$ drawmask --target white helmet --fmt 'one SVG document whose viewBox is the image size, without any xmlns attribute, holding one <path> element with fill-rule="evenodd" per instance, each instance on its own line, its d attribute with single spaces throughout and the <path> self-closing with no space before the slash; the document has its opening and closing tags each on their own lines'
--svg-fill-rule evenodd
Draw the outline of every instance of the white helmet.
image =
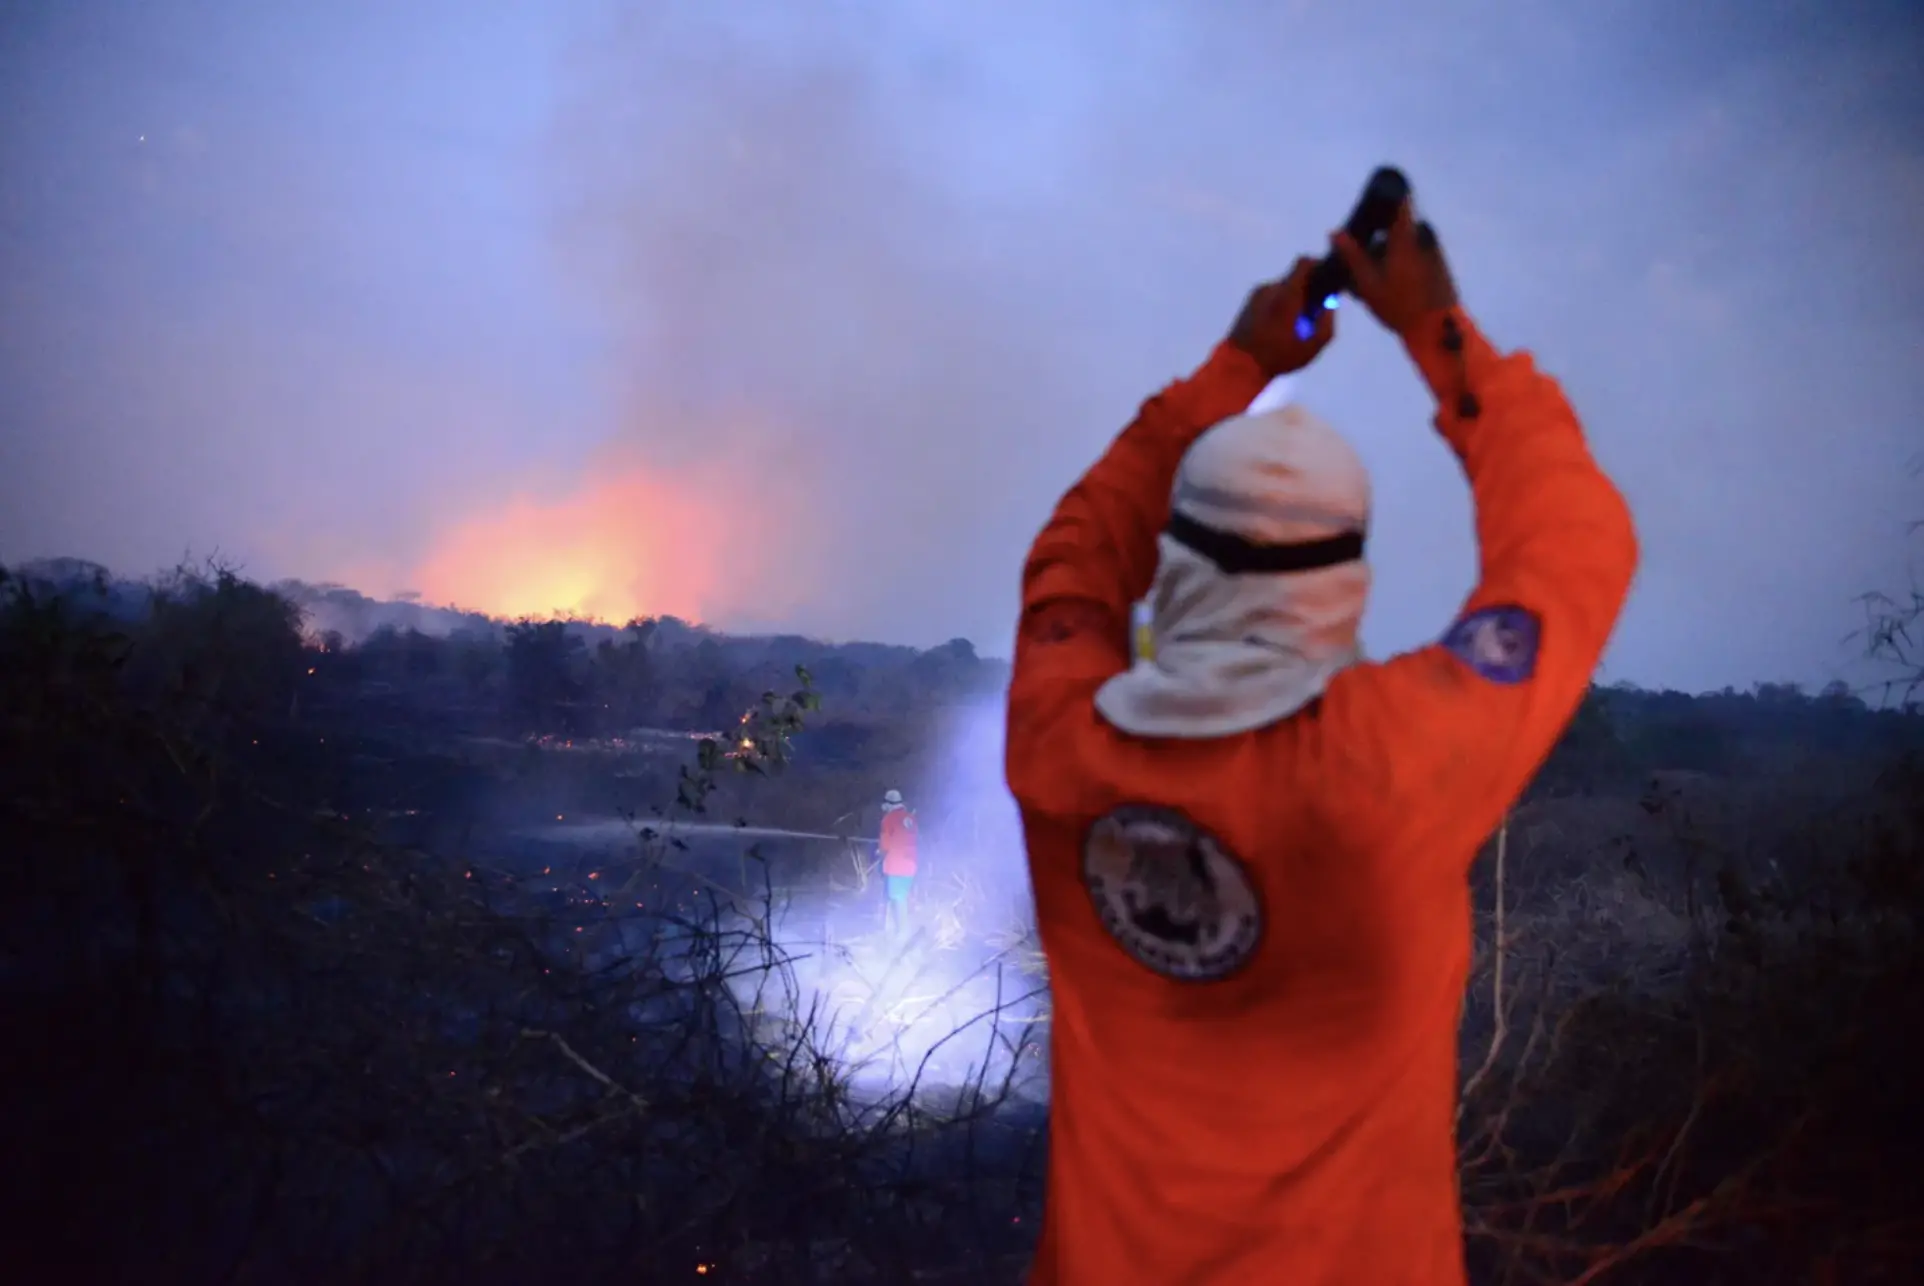
<svg viewBox="0 0 1924 1286">
<path fill-rule="evenodd" d="M 902 793 L 896 789 L 890 789 L 885 793 L 883 801 L 885 808 L 899 808 L 903 806 L 904 802 Z"/>
</svg>

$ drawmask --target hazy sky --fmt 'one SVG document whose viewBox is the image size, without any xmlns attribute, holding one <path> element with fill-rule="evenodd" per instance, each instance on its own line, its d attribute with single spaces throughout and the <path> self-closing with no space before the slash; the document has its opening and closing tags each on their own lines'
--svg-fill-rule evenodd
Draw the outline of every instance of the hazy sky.
<svg viewBox="0 0 1924 1286">
<path fill-rule="evenodd" d="M 930 645 L 956 635 L 1006 655 L 1022 552 L 1056 498 L 1154 389 L 1207 354 L 1253 282 L 1322 244 L 1374 164 L 1402 164 L 1451 251 L 1466 300 L 1498 343 L 1530 347 L 1566 385 L 1639 518 L 1646 563 L 1605 676 L 1694 688 L 1840 673 L 1859 591 L 1908 585 L 1924 491 L 1924 16 L 1903 0 L 1461 0 L 1453 5 L 1320 0 L 927 0 L 603 3 L 478 0 L 0 0 L 0 560 L 72 553 L 136 574 L 216 551 L 261 576 L 300 575 L 506 612 L 582 606 Z M 1357 313 L 1297 395 L 1353 437 L 1376 476 L 1375 591 L 1365 644 L 1379 655 L 1434 637 L 1471 584 L 1467 490 L 1427 423 L 1427 398 L 1394 347 Z"/>
</svg>

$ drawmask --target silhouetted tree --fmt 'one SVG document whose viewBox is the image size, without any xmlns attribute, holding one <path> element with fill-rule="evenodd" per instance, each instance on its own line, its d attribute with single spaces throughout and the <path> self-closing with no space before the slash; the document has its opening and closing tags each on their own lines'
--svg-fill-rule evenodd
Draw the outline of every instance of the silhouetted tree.
<svg viewBox="0 0 1924 1286">
<path fill-rule="evenodd" d="M 595 684 L 601 707 L 600 723 L 607 731 L 620 732 L 650 724 L 655 719 L 657 704 L 657 674 L 652 648 L 657 629 L 653 620 L 634 619 L 627 624 L 618 638 L 601 640 L 595 651 Z"/>
<path fill-rule="evenodd" d="M 1866 633 L 1869 656 L 1884 667 L 1888 676 L 1880 686 L 1885 697 L 1903 706 L 1913 705 L 1924 682 L 1924 651 L 1920 651 L 1917 636 L 1924 613 L 1924 590 L 1913 587 L 1907 598 L 1876 594 L 1865 599 L 1870 618 Z"/>
<path fill-rule="evenodd" d="M 1585 695 L 1574 718 L 1558 742 L 1537 779 L 1537 787 L 1559 792 L 1606 787 L 1627 781 L 1633 774 L 1633 760 L 1609 708 L 1610 692 L 1593 686 Z"/>
<path fill-rule="evenodd" d="M 708 731 L 732 728 L 756 701 L 760 692 L 747 684 L 739 671 L 730 663 L 722 647 L 713 637 L 704 637 L 691 648 L 675 651 L 672 668 L 663 676 L 664 702 L 660 710 L 664 722 L 680 727 Z"/>
<path fill-rule="evenodd" d="M 577 668 L 586 648 L 583 639 L 562 621 L 523 621 L 507 626 L 505 659 L 510 717 L 521 731 L 560 731 L 575 735 L 584 731 L 580 702 L 586 689 Z"/>
<path fill-rule="evenodd" d="M 216 566 L 210 575 L 182 569 L 156 586 L 148 615 L 135 632 L 130 677 L 143 691 L 197 711 L 211 721 L 291 714 L 300 682 L 307 670 L 300 609 L 284 597 L 238 577 L 232 570 Z"/>
<path fill-rule="evenodd" d="M 456 675 L 471 698 L 484 698 L 490 694 L 504 670 L 504 653 L 502 645 L 491 635 L 478 630 L 461 630 L 450 636 L 446 645 L 450 655 L 450 669 Z"/>
</svg>

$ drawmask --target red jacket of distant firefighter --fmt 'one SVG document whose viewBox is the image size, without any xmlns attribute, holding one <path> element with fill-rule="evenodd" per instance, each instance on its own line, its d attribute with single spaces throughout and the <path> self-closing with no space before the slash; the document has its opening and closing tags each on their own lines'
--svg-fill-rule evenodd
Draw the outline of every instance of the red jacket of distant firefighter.
<svg viewBox="0 0 1924 1286">
<path fill-rule="evenodd" d="M 1437 426 L 1470 477 L 1481 556 L 1481 580 L 1462 611 L 1466 627 L 1511 612 L 1539 625 L 1531 674 L 1498 678 L 1473 650 L 1439 644 L 1337 674 L 1316 706 L 1239 736 L 1179 741 L 1130 737 L 1104 721 L 1093 704 L 1099 686 L 1130 665 L 1130 606 L 1150 588 L 1176 471 L 1187 446 L 1216 422 L 1244 410 L 1266 380 L 1250 356 L 1224 344 L 1194 377 L 1162 391 L 1061 503 L 1029 554 L 1008 706 L 1007 773 L 1021 812 L 1052 996 L 1052 1094 L 1046 1211 L 1030 1286 L 1462 1286 L 1464 1262 L 1454 1137 L 1458 1019 L 1471 951 L 1467 872 L 1477 851 L 1545 757 L 1580 701 L 1629 589 L 1638 549 L 1626 505 L 1592 460 L 1572 408 L 1525 354 L 1501 355 L 1458 313 L 1454 332 L 1433 316 L 1409 348 L 1440 403 Z M 1129 948 L 1114 929 L 1107 877 L 1116 832 L 1147 816 L 1204 838 L 1221 869 L 1238 871 L 1252 930 L 1236 944 L 1237 959 L 1202 980 Z"/>
<path fill-rule="evenodd" d="M 905 807 L 884 813 L 880 830 L 880 845 L 883 861 L 882 871 L 885 875 L 913 877 L 917 871 L 917 826 L 914 813 Z"/>
</svg>

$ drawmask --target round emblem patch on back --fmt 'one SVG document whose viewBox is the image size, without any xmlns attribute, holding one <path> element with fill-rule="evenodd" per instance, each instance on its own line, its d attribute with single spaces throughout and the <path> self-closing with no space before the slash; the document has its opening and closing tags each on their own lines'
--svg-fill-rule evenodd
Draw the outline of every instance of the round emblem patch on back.
<svg viewBox="0 0 1924 1286">
<path fill-rule="evenodd" d="M 1210 981 L 1228 977 L 1248 961 L 1260 941 L 1263 927 L 1262 907 L 1244 866 L 1214 838 L 1181 813 L 1165 808 L 1126 806 L 1099 818 L 1084 839 L 1082 868 L 1085 885 L 1104 926 L 1131 957 L 1162 976 L 1181 981 Z"/>
</svg>

